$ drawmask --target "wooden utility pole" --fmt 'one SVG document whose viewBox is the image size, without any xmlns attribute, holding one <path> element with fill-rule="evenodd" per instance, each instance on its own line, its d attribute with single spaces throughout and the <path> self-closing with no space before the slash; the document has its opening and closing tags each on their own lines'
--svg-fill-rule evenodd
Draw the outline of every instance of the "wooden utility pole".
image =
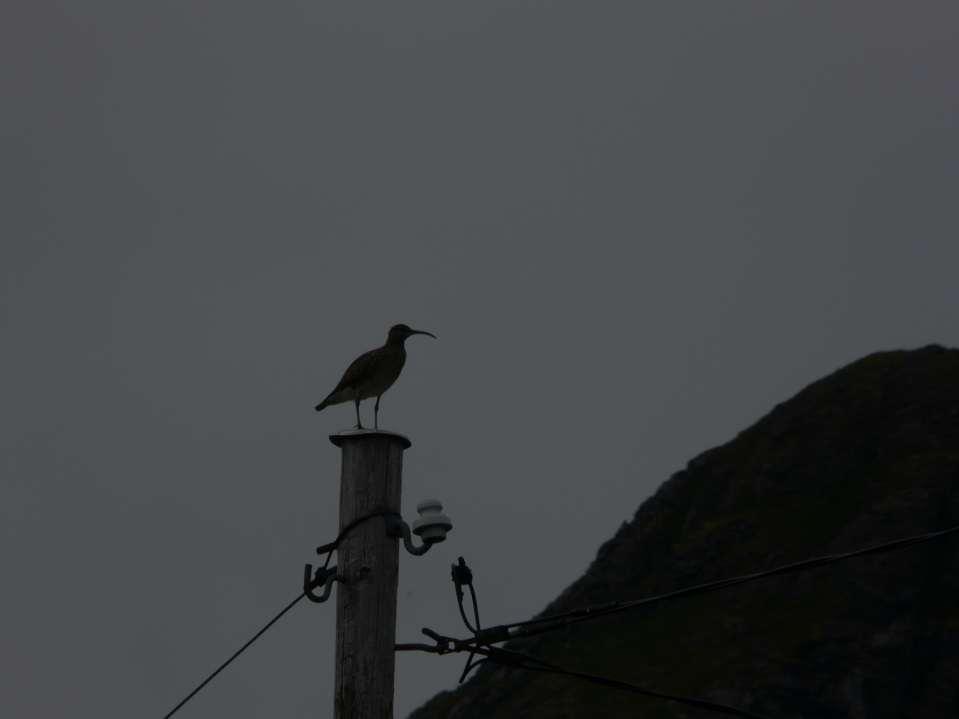
<svg viewBox="0 0 959 719">
<path fill-rule="evenodd" d="M 337 572 L 340 582 L 337 591 L 337 618 L 335 692 L 335 719 L 393 719 L 394 655 L 399 549 L 397 538 L 387 535 L 385 517 L 376 516 L 358 524 L 343 538 L 337 550 Z M 412 445 L 405 436 L 381 430 L 355 430 L 329 436 L 332 443 L 342 449 L 342 460 L 339 513 L 340 531 L 359 518 L 378 512 L 400 513 L 403 451 Z"/>
</svg>

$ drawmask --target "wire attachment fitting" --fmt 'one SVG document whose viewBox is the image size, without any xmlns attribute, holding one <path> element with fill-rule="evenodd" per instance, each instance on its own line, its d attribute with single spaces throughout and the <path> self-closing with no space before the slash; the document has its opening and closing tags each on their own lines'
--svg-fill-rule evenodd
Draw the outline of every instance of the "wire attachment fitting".
<svg viewBox="0 0 959 719">
<path fill-rule="evenodd" d="M 306 564 L 304 568 L 303 589 L 303 594 L 314 603 L 322 603 L 328 600 L 331 594 L 333 582 L 338 579 L 336 573 L 337 569 L 335 565 L 331 567 L 318 567 L 314 572 L 312 564 Z M 316 589 L 323 586 L 323 594 L 317 594 Z"/>
<path fill-rule="evenodd" d="M 463 557 L 458 557 L 458 563 L 451 566 L 451 576 L 455 586 L 458 595 L 462 596 L 462 585 L 472 585 L 473 575 L 466 563 Z"/>
<path fill-rule="evenodd" d="M 424 500 L 417 505 L 417 511 L 421 517 L 414 521 L 412 529 L 399 515 L 390 515 L 386 517 L 387 535 L 402 538 L 405 547 L 409 553 L 418 556 L 425 554 L 430 548 L 434 544 L 444 541 L 448 532 L 452 530 L 452 523 L 449 517 L 442 513 L 443 505 L 437 500 Z M 423 543 L 418 546 L 413 543 L 412 534 L 421 537 Z"/>
</svg>

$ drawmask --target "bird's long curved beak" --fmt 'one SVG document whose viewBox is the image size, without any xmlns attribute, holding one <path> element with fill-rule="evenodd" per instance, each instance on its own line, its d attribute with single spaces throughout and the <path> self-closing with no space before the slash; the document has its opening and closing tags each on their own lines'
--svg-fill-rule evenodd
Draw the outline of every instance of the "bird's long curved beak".
<svg viewBox="0 0 959 719">
<path fill-rule="evenodd" d="M 429 332 L 425 331 L 416 330 L 412 330 L 410 334 L 412 335 L 417 334 L 421 334 L 429 336 L 435 339 L 439 339 L 435 335 Z"/>
</svg>

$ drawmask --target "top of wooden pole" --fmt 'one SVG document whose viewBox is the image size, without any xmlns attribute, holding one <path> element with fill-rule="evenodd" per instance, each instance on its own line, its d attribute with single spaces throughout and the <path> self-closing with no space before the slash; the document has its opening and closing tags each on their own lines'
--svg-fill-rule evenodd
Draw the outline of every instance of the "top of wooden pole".
<svg viewBox="0 0 959 719">
<path fill-rule="evenodd" d="M 351 430 L 345 430 L 329 436 L 330 441 L 337 447 L 342 447 L 345 442 L 352 439 L 381 436 L 398 440 L 402 445 L 404 450 L 411 447 L 411 441 L 405 436 L 401 434 L 389 431 L 376 429 L 355 429 Z"/>
</svg>

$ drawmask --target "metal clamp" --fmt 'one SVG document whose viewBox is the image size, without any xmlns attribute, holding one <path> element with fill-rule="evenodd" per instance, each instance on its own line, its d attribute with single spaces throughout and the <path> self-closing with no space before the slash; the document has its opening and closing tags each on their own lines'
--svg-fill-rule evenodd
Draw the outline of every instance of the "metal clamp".
<svg viewBox="0 0 959 719">
<path fill-rule="evenodd" d="M 336 573 L 337 569 L 336 566 L 328 567 L 318 567 L 314 574 L 313 565 L 307 563 L 304 568 L 303 591 L 307 598 L 316 603 L 321 603 L 327 601 L 331 594 L 333 582 L 338 580 Z M 321 586 L 324 588 L 322 594 L 317 594 L 316 589 Z"/>
</svg>

